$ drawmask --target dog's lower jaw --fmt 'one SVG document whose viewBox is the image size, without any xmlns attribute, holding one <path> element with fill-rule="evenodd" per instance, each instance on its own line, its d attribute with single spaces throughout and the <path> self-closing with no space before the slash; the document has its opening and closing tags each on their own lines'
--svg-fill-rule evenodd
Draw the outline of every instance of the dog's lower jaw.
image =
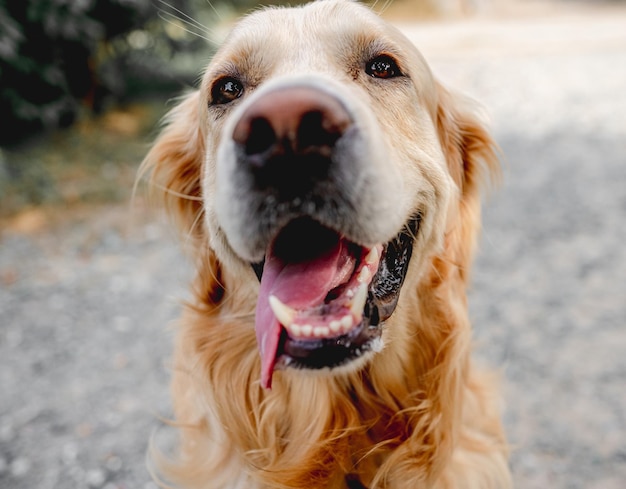
<svg viewBox="0 0 626 489">
<path fill-rule="evenodd" d="M 304 377 L 318 378 L 323 381 L 327 381 L 334 378 L 340 383 L 350 382 L 350 377 L 367 368 L 385 348 L 385 334 L 384 330 L 380 336 L 375 338 L 368 344 L 366 349 L 361 352 L 356 356 L 338 365 L 313 369 L 294 362 L 290 358 L 281 357 L 277 365 L 276 376 L 278 378 L 285 376 L 290 380 L 287 382 L 296 382 Z"/>
</svg>

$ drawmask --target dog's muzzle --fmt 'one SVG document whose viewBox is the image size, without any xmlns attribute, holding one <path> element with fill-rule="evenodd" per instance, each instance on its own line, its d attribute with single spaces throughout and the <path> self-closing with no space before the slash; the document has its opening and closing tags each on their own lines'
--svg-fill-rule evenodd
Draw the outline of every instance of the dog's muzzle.
<svg viewBox="0 0 626 489">
<path fill-rule="evenodd" d="M 256 333 L 262 360 L 262 385 L 270 388 L 274 368 L 291 367 L 317 369 L 341 366 L 381 346 L 382 324 L 394 311 L 411 255 L 413 240 L 419 228 L 420 216 L 411 219 L 392 241 L 371 244 L 362 238 L 368 223 L 364 219 L 360 202 L 373 196 L 360 194 L 369 186 L 359 183 L 362 161 L 358 144 L 362 136 L 350 112 L 339 99 L 325 91 L 306 86 L 294 86 L 268 92 L 252 101 L 238 116 L 231 133 L 234 150 L 233 174 L 252 233 L 239 232 L 237 237 L 244 240 L 247 248 L 264 250 L 261 259 L 250 260 L 260 281 L 256 315 Z"/>
</svg>

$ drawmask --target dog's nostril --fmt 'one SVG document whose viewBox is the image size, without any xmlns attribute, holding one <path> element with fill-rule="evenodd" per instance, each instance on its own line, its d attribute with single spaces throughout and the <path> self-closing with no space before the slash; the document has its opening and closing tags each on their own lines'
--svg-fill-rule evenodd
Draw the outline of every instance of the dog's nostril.
<svg viewBox="0 0 626 489">
<path fill-rule="evenodd" d="M 248 156 L 257 155 L 265 152 L 271 148 L 277 141 L 277 137 L 271 124 L 266 118 L 258 117 L 250 121 L 249 133 L 244 143 L 245 153 Z"/>
<path fill-rule="evenodd" d="M 332 148 L 341 135 L 341 129 L 332 127 L 328 123 L 329 118 L 321 111 L 312 111 L 303 115 L 298 130 L 297 135 L 296 146 L 299 151 L 304 151 L 310 148 L 320 149 L 324 147 Z"/>
</svg>

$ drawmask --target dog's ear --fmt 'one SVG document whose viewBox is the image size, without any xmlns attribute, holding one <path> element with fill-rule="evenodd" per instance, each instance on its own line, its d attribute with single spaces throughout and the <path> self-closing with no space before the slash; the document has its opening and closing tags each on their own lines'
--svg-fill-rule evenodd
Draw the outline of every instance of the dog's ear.
<svg viewBox="0 0 626 489">
<path fill-rule="evenodd" d="M 499 179 L 500 171 L 497 155 L 498 151 L 497 146 L 480 117 L 476 106 L 472 101 L 461 95 L 451 93 L 439 85 L 438 90 L 437 124 L 441 143 L 448 164 L 449 170 L 463 197 L 473 195 Z"/>
<path fill-rule="evenodd" d="M 162 200 L 168 213 L 179 229 L 186 237 L 198 237 L 202 232 L 202 227 L 198 222 L 202 213 L 201 177 L 202 167 L 205 154 L 205 141 L 204 132 L 201 122 L 201 96 L 198 90 L 183 97 L 164 119 L 164 128 L 144 160 L 139 172 L 140 176 L 150 174 L 151 194 Z"/>
<path fill-rule="evenodd" d="M 481 194 L 490 185 L 500 180 L 500 168 L 498 158 L 498 147 L 480 117 L 476 105 L 470 100 L 460 95 L 452 94 L 439 85 L 438 90 L 437 127 L 441 144 L 447 163 L 449 171 L 459 190 L 459 201 L 457 213 L 449 230 L 447 247 L 452 259 L 465 271 L 469 268 L 480 223 Z"/>
</svg>

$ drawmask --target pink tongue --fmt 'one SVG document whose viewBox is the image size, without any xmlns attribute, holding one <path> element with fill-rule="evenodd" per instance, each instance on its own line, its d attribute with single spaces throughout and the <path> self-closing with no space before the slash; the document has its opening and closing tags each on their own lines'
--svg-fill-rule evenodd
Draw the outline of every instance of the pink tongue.
<svg viewBox="0 0 626 489">
<path fill-rule="evenodd" d="M 266 256 L 260 287 L 256 311 L 256 334 L 261 357 L 261 383 L 264 388 L 270 388 L 281 334 L 281 327 L 269 304 L 269 297 L 273 295 L 294 309 L 302 310 L 321 304 L 330 290 L 346 279 L 347 248 L 341 239 L 336 244 L 319 256 L 296 263 L 285 263 L 270 252 Z"/>
</svg>

